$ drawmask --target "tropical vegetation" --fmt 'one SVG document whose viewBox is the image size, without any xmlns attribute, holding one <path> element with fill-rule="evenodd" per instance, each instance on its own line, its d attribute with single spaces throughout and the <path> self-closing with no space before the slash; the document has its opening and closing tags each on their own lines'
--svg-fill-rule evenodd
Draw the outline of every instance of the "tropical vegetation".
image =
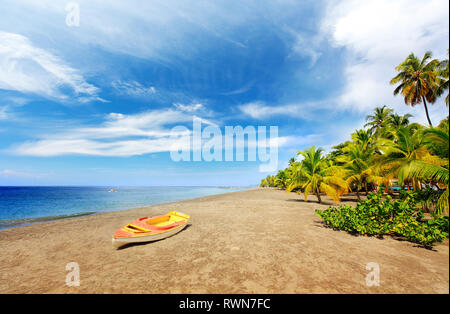
<svg viewBox="0 0 450 314">
<path fill-rule="evenodd" d="M 315 194 L 321 203 L 321 198 L 320 194 L 324 193 L 328 196 L 338 202 L 341 195 L 348 191 L 348 185 L 341 175 L 341 169 L 338 167 L 333 165 L 332 161 L 326 158 L 322 155 L 323 151 L 322 149 L 316 149 L 314 146 L 309 149 L 302 152 L 298 152 L 298 154 L 304 156 L 302 162 L 289 169 L 291 176 L 288 182 L 288 186 L 286 190 L 288 192 L 300 187 L 303 191 L 304 197 L 306 202 L 310 193 Z"/>
<path fill-rule="evenodd" d="M 403 237 L 413 242 L 429 247 L 435 242 L 440 242 L 448 237 L 449 227 L 449 221 L 448 217 L 435 217 L 435 219 L 425 220 L 423 210 L 417 210 L 417 200 L 413 192 L 407 191 L 402 191 L 402 197 L 394 200 L 391 196 L 383 197 L 381 191 L 377 193 L 373 193 L 369 195 L 367 201 L 359 202 L 356 207 L 344 205 L 337 208 L 333 207 L 323 210 L 316 210 L 317 215 L 322 219 L 327 226 L 339 230 L 344 230 L 350 233 L 368 236 L 374 236 L 393 235 Z"/>
<path fill-rule="evenodd" d="M 364 127 L 351 134 L 351 140 L 333 146 L 331 151 L 326 154 L 322 148 L 311 147 L 297 152 L 297 156 L 291 159 L 287 168 L 279 171 L 276 175 L 270 175 L 261 181 L 262 187 L 274 187 L 303 195 L 306 202 L 309 195 L 315 195 L 320 204 L 324 194 L 338 203 L 344 193 L 355 192 L 359 204 L 354 208 L 347 205 L 339 208 L 332 207 L 318 213 L 325 223 L 334 228 L 369 235 L 396 234 L 418 243 L 427 245 L 448 236 L 449 188 L 449 116 L 442 120 L 438 126 L 433 127 L 428 110 L 428 105 L 436 103 L 443 95 L 446 106 L 448 106 L 448 60 L 433 59 L 430 51 L 420 58 L 411 53 L 396 69 L 399 73 L 389 82 L 397 85 L 394 90 L 394 95 L 402 94 L 406 104 L 412 106 L 423 103 L 428 126 L 411 122 L 412 114 L 400 115 L 386 105 L 375 108 L 373 112 L 367 115 Z M 447 220 L 447 233 L 438 228 L 444 225 Z M 425 211 L 428 218 L 432 215 L 433 219 L 423 219 Z M 407 197 L 404 192 L 398 193 L 393 192 L 408 190 Z M 362 194 L 368 199 L 363 201 Z"/>
</svg>

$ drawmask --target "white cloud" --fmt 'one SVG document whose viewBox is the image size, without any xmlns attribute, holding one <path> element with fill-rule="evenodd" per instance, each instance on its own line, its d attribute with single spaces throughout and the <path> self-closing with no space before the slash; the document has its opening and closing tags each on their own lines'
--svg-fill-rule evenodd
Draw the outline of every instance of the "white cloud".
<svg viewBox="0 0 450 314">
<path fill-rule="evenodd" d="M 399 0 L 395 1 L 383 0 L 371 0 L 367 1 L 351 0 L 343 1 L 330 1 L 322 25 L 322 31 L 329 35 L 330 41 L 335 47 L 345 47 L 348 52 L 348 57 L 345 71 L 346 85 L 339 99 L 341 108 L 353 110 L 359 112 L 367 112 L 376 106 L 385 105 L 393 107 L 400 112 L 412 111 L 421 121 L 425 121 L 422 105 L 412 109 L 404 104 L 402 97 L 393 97 L 394 86 L 389 85 L 390 79 L 396 75 L 394 67 L 401 63 L 412 51 L 420 57 L 429 49 L 439 58 L 444 57 L 449 45 L 449 2 L 441 0 L 431 0 L 427 1 L 415 0 Z M 441 118 L 445 110 L 442 101 L 431 108 L 431 114 Z"/>
<path fill-rule="evenodd" d="M 161 126 L 166 123 L 157 122 L 158 118 L 165 119 L 164 115 L 153 112 L 142 115 L 124 115 L 119 118 L 115 118 L 108 120 L 98 127 L 89 127 L 73 129 L 61 134 L 45 135 L 39 140 L 26 142 L 10 149 L 13 153 L 21 155 L 36 156 L 42 157 L 75 154 L 101 156 L 129 156 L 160 152 L 169 151 L 173 142 L 171 135 L 181 135 L 181 133 L 171 133 L 171 130 Z M 144 121 L 148 121 L 149 125 L 143 125 Z M 187 121 L 193 117 L 186 117 L 184 120 Z M 138 123 L 133 126 L 133 122 Z"/>
<path fill-rule="evenodd" d="M 204 109 L 204 106 L 202 104 L 198 103 L 194 103 L 189 105 L 185 105 L 180 103 L 174 103 L 174 106 L 178 109 L 182 111 L 189 112 L 194 112 L 199 110 Z"/>
<path fill-rule="evenodd" d="M 313 40 L 311 43 L 311 38 L 303 37 L 305 36 L 298 35 L 297 40 L 293 48 L 293 51 L 303 56 L 305 56 L 310 57 L 311 61 L 310 65 L 313 66 L 317 61 L 321 55 L 322 53 L 316 48 L 317 44 L 317 42 L 315 45 Z"/>
<path fill-rule="evenodd" d="M 320 50 L 320 46 L 323 40 L 323 33 L 318 33 L 313 35 L 309 34 L 310 35 L 305 35 L 288 27 L 284 27 L 285 31 L 291 34 L 294 38 L 294 43 L 292 47 L 292 52 L 301 56 L 310 58 L 310 67 L 314 66 L 322 54 Z"/>
<path fill-rule="evenodd" d="M 29 41 L 27 37 L 17 34 L 0 31 L 0 89 L 13 90 L 25 93 L 34 93 L 42 95 L 46 97 L 57 98 L 63 100 L 69 97 L 60 89 L 70 87 L 76 97 L 82 97 L 85 99 L 98 99 L 97 94 L 100 90 L 93 85 L 86 82 L 82 75 L 75 69 L 71 67 L 58 57 L 45 50 L 35 46 Z"/>
<path fill-rule="evenodd" d="M 263 102 L 259 101 L 255 101 L 238 106 L 239 110 L 246 115 L 254 119 L 262 120 L 276 116 L 288 116 L 294 118 L 306 120 L 313 120 L 318 116 L 313 110 L 324 108 L 330 106 L 325 103 L 327 102 L 319 101 L 315 102 L 295 103 L 286 104 L 274 106 L 267 105 Z"/>
<path fill-rule="evenodd" d="M 61 139 L 49 140 L 41 140 L 36 142 L 24 143 L 15 150 L 16 153 L 22 155 L 46 157 L 53 156 L 76 154 L 84 155 L 103 156 L 130 156 L 169 151 L 171 147 L 172 142 L 168 142 L 166 138 L 159 139 L 119 140 L 112 142 L 105 142 L 83 139 L 65 140 Z"/>
<path fill-rule="evenodd" d="M 187 129 L 176 131 L 172 130 L 172 126 L 191 123 L 196 116 L 174 109 L 154 110 L 132 115 L 113 113 L 108 114 L 99 126 L 89 127 L 80 127 L 69 129 L 64 132 L 56 134 L 43 134 L 39 140 L 26 142 L 11 148 L 10 152 L 20 155 L 37 156 L 45 157 L 72 154 L 103 156 L 129 156 L 170 151 L 173 143 L 181 136 L 190 135 L 191 131 Z M 207 125 L 216 125 L 208 120 L 199 118 L 202 124 Z"/>
<path fill-rule="evenodd" d="M 287 111 L 285 107 L 279 107 L 267 106 L 264 102 L 256 101 L 257 102 L 252 102 L 241 105 L 238 107 L 242 112 L 248 116 L 255 119 L 265 119 L 274 115 L 288 115 Z"/>
<path fill-rule="evenodd" d="M 140 83 L 135 81 L 124 82 L 126 81 L 117 80 L 112 83 L 112 86 L 120 93 L 132 96 L 139 97 L 143 97 L 155 94 L 156 90 L 154 86 L 144 86 Z"/>
<path fill-rule="evenodd" d="M 99 126 L 89 127 L 76 127 L 57 134 L 43 134 L 38 140 L 28 141 L 10 148 L 9 152 L 19 155 L 45 157 L 67 155 L 80 155 L 124 157 L 163 152 L 168 152 L 173 149 L 173 145 L 182 143 L 184 149 L 199 149 L 199 147 L 191 147 L 190 138 L 194 132 L 190 126 L 194 119 L 199 119 L 202 126 L 214 126 L 220 128 L 217 124 L 184 111 L 177 109 L 167 109 L 165 110 L 154 110 L 132 115 L 117 113 L 111 113 L 107 115 Z M 311 142 L 315 137 L 314 135 L 301 137 L 287 136 L 278 136 L 270 139 L 270 143 L 279 147 L 290 147 L 300 143 Z M 262 143 L 250 143 L 254 145 L 268 145 L 269 143 Z M 184 127 L 179 129 L 174 129 L 175 125 Z M 238 145 L 251 145 L 248 143 L 242 143 Z M 210 138 L 203 138 L 203 143 Z"/>
<path fill-rule="evenodd" d="M 82 138 L 95 139 L 110 139 L 128 137 L 134 136 L 139 137 L 165 137 L 170 135 L 170 130 L 164 126 L 178 124 L 192 121 L 192 115 L 188 115 L 176 110 L 168 109 L 170 110 L 154 110 L 132 115 L 128 115 L 119 113 L 111 113 L 107 115 L 105 120 L 100 126 L 92 127 L 85 127 L 77 128 L 66 134 L 58 134 L 57 138 L 74 139 Z"/>
</svg>

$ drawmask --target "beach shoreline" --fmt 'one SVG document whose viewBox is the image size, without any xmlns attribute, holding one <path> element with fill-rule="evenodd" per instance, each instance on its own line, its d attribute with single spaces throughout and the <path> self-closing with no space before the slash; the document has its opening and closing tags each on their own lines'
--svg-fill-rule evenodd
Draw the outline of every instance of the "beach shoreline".
<svg viewBox="0 0 450 314">
<path fill-rule="evenodd" d="M 313 210 L 327 208 L 332 202 L 324 197 L 325 204 L 318 204 L 313 196 L 308 203 L 299 195 L 274 189 L 256 189 L 206 196 L 193 199 L 60 220 L 0 230 L 0 293 L 274 293 L 449 293 L 449 246 L 447 240 L 428 250 L 412 243 L 391 238 L 359 237 L 325 227 Z M 160 241 L 132 246 L 117 250 L 112 248 L 111 237 L 115 230 L 138 217 L 165 214 L 173 209 L 192 215 L 190 225 L 178 234 Z M 76 262 L 80 268 L 80 286 L 66 286 L 66 264 Z M 365 280 L 368 272 L 366 265 L 372 262 L 380 264 L 380 286 L 367 286 Z M 353 203 L 354 199 L 348 198 L 345 202 Z"/>
<path fill-rule="evenodd" d="M 243 191 L 257 188 L 257 186 L 228 187 L 220 186 L 162 186 L 138 187 L 116 186 L 114 190 L 116 198 L 104 198 L 100 200 L 99 197 L 104 197 L 104 195 L 90 195 L 92 191 L 103 193 L 112 191 L 106 186 L 0 186 L 0 189 L 31 189 L 31 193 L 37 192 L 36 189 L 51 189 L 51 193 L 56 193 L 60 198 L 55 205 L 53 198 L 51 199 L 54 195 L 38 194 L 34 199 L 44 198 L 44 202 L 40 200 L 37 202 L 29 204 L 21 204 L 17 207 L 8 203 L 8 197 L 16 199 L 25 196 L 18 194 L 11 196 L 7 193 L 0 195 L 0 208 L 7 213 L 2 212 L 4 217 L 8 217 L 8 211 L 19 212 L 25 208 L 27 213 L 21 213 L 20 217 L 15 217 L 16 213 L 12 214 L 10 218 L 0 218 L 0 230 L 25 226 L 59 220 L 102 213 L 126 210 L 192 199 L 210 195 L 214 195 L 237 191 Z M 68 204 L 75 203 L 75 199 L 66 199 L 67 195 L 60 189 L 82 189 L 88 196 L 81 205 L 74 208 Z M 174 188 L 183 194 L 183 189 L 187 189 L 194 193 L 194 195 L 184 192 L 187 195 L 173 194 Z M 41 215 L 41 210 L 51 207 L 58 210 L 56 212 L 44 211 L 46 215 Z M 157 196 L 168 192 L 173 193 L 162 198 Z M 143 201 L 143 195 L 153 193 Z M 138 196 L 134 192 L 137 190 L 142 191 Z M 129 196 L 131 187 L 131 201 Z M 115 204 L 114 202 L 120 202 L 120 205 Z M 61 204 L 62 200 L 64 200 L 64 204 Z M 30 216 L 30 207 L 32 214 Z"/>
</svg>

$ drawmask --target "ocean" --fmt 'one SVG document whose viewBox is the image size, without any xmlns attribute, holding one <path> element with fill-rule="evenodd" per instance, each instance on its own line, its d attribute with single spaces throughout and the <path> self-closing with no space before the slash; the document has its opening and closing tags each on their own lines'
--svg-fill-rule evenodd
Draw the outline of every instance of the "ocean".
<svg viewBox="0 0 450 314">
<path fill-rule="evenodd" d="M 189 199 L 205 196 L 251 189 L 248 187 L 123 187 L 0 187 L 0 229 L 8 228 L 47 221 L 87 215 L 102 212 L 115 211 Z M 109 192 L 112 188 L 117 192 Z"/>
</svg>

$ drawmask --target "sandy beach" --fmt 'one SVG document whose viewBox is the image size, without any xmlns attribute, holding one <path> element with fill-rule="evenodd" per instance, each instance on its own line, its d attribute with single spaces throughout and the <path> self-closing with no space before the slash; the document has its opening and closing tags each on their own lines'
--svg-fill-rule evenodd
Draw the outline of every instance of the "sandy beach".
<svg viewBox="0 0 450 314">
<path fill-rule="evenodd" d="M 0 231 L 0 293 L 269 293 L 449 293 L 449 249 L 448 240 L 428 250 L 409 242 L 386 237 L 382 239 L 357 236 L 325 228 L 313 210 L 327 208 L 332 202 L 325 197 L 326 204 L 319 205 L 313 196 L 305 203 L 300 195 L 272 189 L 257 189 L 205 197 L 196 199 L 117 212 L 99 214 L 4 230 Z M 116 229 L 138 217 L 164 214 L 171 210 L 176 210 L 190 214 L 192 218 L 191 225 L 175 236 L 156 242 L 130 246 L 118 250 L 112 249 L 111 236 Z M 71 261 L 80 265 L 80 287 L 68 287 L 65 282 L 67 273 L 66 266 Z M 380 286 L 366 286 L 366 265 L 370 262 L 378 263 L 380 268 Z M 349 196 L 343 200 L 352 203 Z"/>
</svg>

